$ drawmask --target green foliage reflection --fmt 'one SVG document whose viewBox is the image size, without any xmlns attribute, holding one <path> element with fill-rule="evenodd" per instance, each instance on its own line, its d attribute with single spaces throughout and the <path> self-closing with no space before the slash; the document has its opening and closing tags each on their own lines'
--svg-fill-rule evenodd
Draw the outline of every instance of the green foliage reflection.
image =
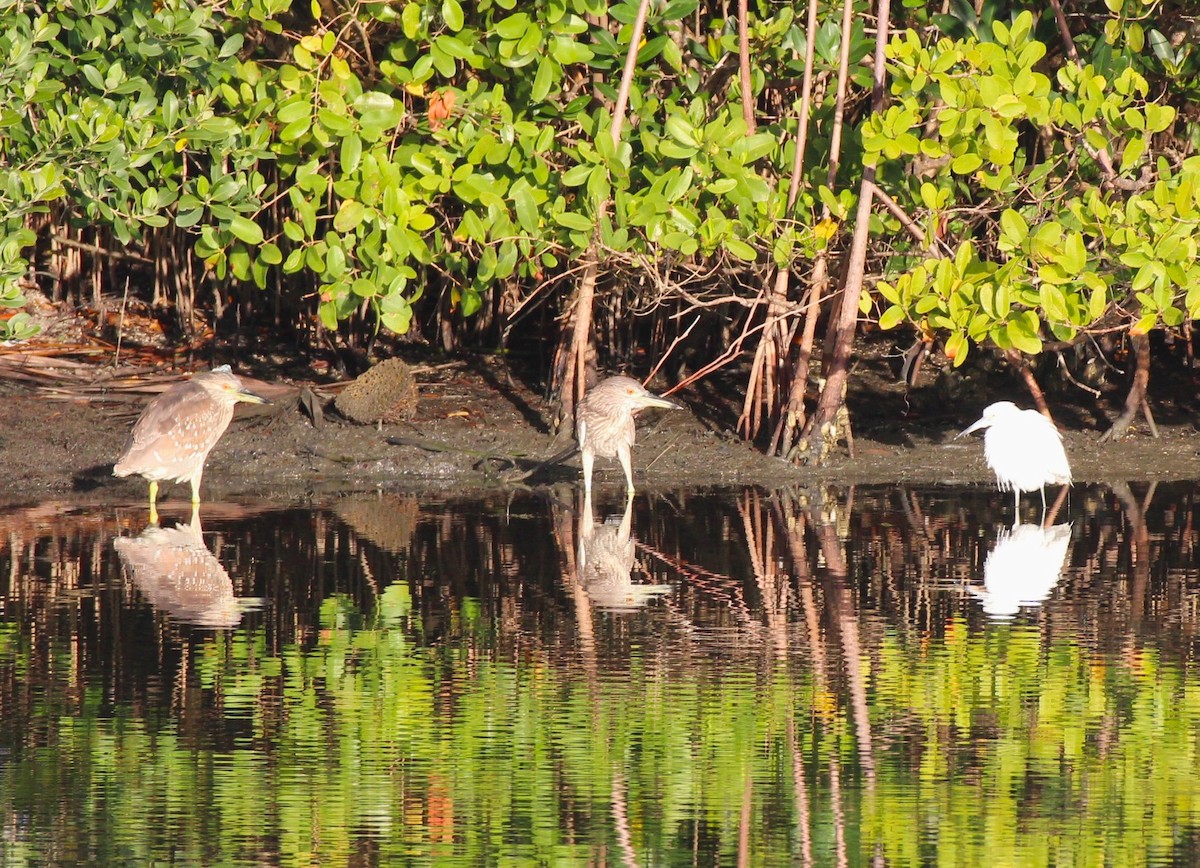
<svg viewBox="0 0 1200 868">
<path fill-rule="evenodd" d="M 746 603 L 734 619 L 727 596 L 705 595 L 699 580 L 675 593 L 672 605 L 617 615 L 592 612 L 586 638 L 581 607 L 570 618 L 558 575 L 540 585 L 533 566 L 478 593 L 421 598 L 427 585 L 396 582 L 357 596 L 352 582 L 314 596 L 313 612 L 280 611 L 280 618 L 313 623 L 290 633 L 263 616 L 232 632 L 191 632 L 156 620 L 150 640 L 132 607 L 122 610 L 96 586 L 81 594 L 64 579 L 53 604 L 25 613 L 36 583 L 0 596 L 0 864 L 80 864 L 737 864 L 868 864 L 880 856 L 890 865 L 1133 865 L 1186 861 L 1200 814 L 1200 688 L 1193 668 L 1163 638 L 1144 639 L 1107 613 L 1094 626 L 1114 650 L 1092 648 L 1062 608 L 1012 622 L 985 622 L 968 606 L 919 626 L 878 601 L 882 584 L 915 597 L 930 590 L 907 575 L 903 552 L 920 553 L 930 540 L 901 534 L 883 509 L 853 515 L 847 562 L 875 564 L 859 584 L 818 567 L 817 554 L 792 537 L 791 604 Z M 433 539 L 417 533 L 413 547 L 430 575 L 444 575 Z M 95 557 L 86 540 L 63 535 L 56 547 L 83 562 Z M 80 651 L 101 622 L 115 623 L 110 648 Z M 480 512 L 470 529 L 480 539 L 504 536 Z M 432 609 L 454 625 L 435 634 L 422 620 Z M 533 599 L 541 607 L 522 624 L 511 613 Z M 1154 550 L 1164 564 L 1191 556 L 1164 546 Z M 955 512 L 949 528 L 978 543 Z M 130 687 L 144 665 L 147 687 Z M 950 535 L 930 548 L 954 551 Z M 759 629 L 777 616 L 778 631 Z"/>
</svg>

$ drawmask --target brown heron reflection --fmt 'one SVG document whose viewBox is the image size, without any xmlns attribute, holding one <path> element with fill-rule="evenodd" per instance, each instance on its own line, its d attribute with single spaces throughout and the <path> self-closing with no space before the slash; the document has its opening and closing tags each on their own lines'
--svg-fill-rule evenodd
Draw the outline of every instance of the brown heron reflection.
<svg viewBox="0 0 1200 868">
<path fill-rule="evenodd" d="M 234 627 L 241 621 L 245 601 L 235 597 L 232 582 L 226 570 L 203 542 L 199 512 L 193 511 L 190 523 L 164 528 L 153 524 L 136 537 L 119 537 L 112 541 L 124 570 L 145 598 L 156 608 L 181 622 L 217 629 Z"/>
<path fill-rule="evenodd" d="M 996 544 L 985 560 L 983 588 L 972 587 L 971 591 L 981 602 L 984 612 L 993 618 L 1006 619 L 1015 616 L 1021 607 L 1039 605 L 1047 599 L 1058 582 L 1066 559 L 1073 525 L 1067 523 L 1048 527 L 1030 524 L 1019 524 L 1001 532 Z"/>
<path fill-rule="evenodd" d="M 593 603 L 600 608 L 617 611 L 637 609 L 656 597 L 669 593 L 672 586 L 665 584 L 635 584 L 631 578 L 635 562 L 636 544 L 631 532 L 633 499 L 626 499 L 624 513 L 618 524 L 610 520 L 596 525 L 590 496 L 585 496 L 584 507 L 579 518 L 577 569 L 580 584 Z"/>
</svg>

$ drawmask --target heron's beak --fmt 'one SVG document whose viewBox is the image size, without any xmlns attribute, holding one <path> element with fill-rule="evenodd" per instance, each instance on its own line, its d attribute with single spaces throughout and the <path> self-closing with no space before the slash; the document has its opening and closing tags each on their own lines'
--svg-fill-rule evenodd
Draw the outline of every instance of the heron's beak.
<svg viewBox="0 0 1200 868">
<path fill-rule="evenodd" d="M 957 439 L 981 429 L 990 426 L 986 419 L 982 418 L 973 423 L 973 424 L 956 435 L 954 439 Z"/>
<path fill-rule="evenodd" d="M 271 401 L 255 393 L 243 388 L 232 392 L 233 396 L 237 401 L 256 404 L 270 404 Z"/>
<path fill-rule="evenodd" d="M 648 392 L 647 394 L 638 398 L 638 402 L 641 407 L 650 408 L 679 409 L 684 409 L 684 405 L 678 402 Z"/>
</svg>

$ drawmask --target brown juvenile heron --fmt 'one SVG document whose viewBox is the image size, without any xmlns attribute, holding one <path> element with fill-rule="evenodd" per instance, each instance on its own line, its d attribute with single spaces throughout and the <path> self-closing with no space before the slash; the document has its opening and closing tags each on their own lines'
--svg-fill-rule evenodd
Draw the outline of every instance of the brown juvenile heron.
<svg viewBox="0 0 1200 868">
<path fill-rule="evenodd" d="M 199 490 L 207 456 L 229 425 L 237 402 L 267 403 L 266 399 L 246 390 L 227 364 L 197 375 L 166 390 L 148 404 L 135 424 L 125 447 L 113 470 L 114 476 L 140 475 L 149 480 L 151 522 L 158 523 L 155 504 L 159 480 L 191 483 L 193 505 L 199 502 Z"/>
<path fill-rule="evenodd" d="M 647 391 L 637 380 L 624 376 L 615 376 L 602 381 L 592 388 L 580 402 L 576 410 L 576 433 L 581 454 L 586 494 L 590 497 L 592 485 L 592 473 L 595 456 L 620 460 L 626 478 L 628 495 L 632 497 L 634 489 L 630 452 L 636 437 L 634 415 L 642 409 L 652 407 L 681 409 L 682 405 Z"/>
</svg>

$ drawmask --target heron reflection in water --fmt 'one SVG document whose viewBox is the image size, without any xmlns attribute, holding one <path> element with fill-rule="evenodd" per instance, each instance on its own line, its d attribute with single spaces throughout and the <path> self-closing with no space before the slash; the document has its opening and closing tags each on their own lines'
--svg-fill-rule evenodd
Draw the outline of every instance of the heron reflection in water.
<svg viewBox="0 0 1200 868">
<path fill-rule="evenodd" d="M 1016 615 L 1021 607 L 1039 605 L 1047 599 L 1059 581 L 1069 548 L 1072 525 L 1068 523 L 1047 528 L 1031 524 L 1018 524 L 1001 532 L 996 544 L 985 560 L 983 587 L 970 587 L 971 592 L 980 600 L 985 613 L 996 619 L 1009 619 Z"/>
<path fill-rule="evenodd" d="M 232 628 L 240 622 L 244 612 L 255 601 L 236 598 L 231 579 L 219 560 L 204 544 L 198 510 L 193 510 L 190 523 L 164 528 L 152 524 L 137 537 L 117 537 L 113 543 L 124 570 L 145 598 L 155 607 L 178 621 L 215 629 Z"/>
<path fill-rule="evenodd" d="M 656 597 L 669 593 L 672 588 L 666 584 L 634 584 L 631 573 L 635 564 L 636 544 L 631 532 L 633 500 L 627 498 L 624 513 L 618 524 L 610 521 L 596 525 L 590 496 L 585 495 L 584 506 L 579 518 L 577 567 L 579 582 L 593 603 L 601 609 L 617 611 L 638 609 Z"/>
</svg>

